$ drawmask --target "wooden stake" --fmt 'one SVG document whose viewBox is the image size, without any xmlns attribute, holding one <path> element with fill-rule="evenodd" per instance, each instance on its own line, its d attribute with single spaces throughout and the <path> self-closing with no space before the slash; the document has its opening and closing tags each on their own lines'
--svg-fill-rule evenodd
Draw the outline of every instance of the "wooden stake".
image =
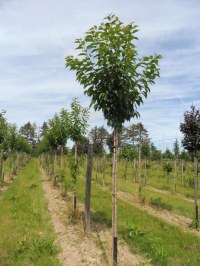
<svg viewBox="0 0 200 266">
<path fill-rule="evenodd" d="M 112 263 L 113 266 L 117 266 L 117 174 L 116 176 L 117 170 L 117 162 L 118 144 L 118 135 L 116 127 L 114 130 L 114 147 L 113 158 L 112 177 L 112 230 L 113 238 L 112 251 L 113 256 Z"/>
<path fill-rule="evenodd" d="M 92 144 L 89 144 L 88 149 L 87 169 L 86 174 L 86 181 L 85 198 L 85 235 L 89 235 L 90 233 L 90 206 L 91 188 L 91 180 L 92 172 L 93 154 L 93 148 Z"/>
<path fill-rule="evenodd" d="M 199 224 L 198 219 L 198 184 L 197 180 L 198 176 L 198 160 L 195 154 L 194 159 L 194 197 L 195 213 L 195 221 L 196 229 L 198 229 L 198 222 Z"/>
</svg>

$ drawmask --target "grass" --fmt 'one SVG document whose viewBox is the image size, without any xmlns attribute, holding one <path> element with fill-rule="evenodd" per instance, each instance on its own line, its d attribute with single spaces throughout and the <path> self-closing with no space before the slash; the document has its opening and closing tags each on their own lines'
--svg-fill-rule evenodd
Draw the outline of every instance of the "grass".
<svg viewBox="0 0 200 266">
<path fill-rule="evenodd" d="M 191 233 L 185 233 L 179 228 L 162 221 L 157 218 L 150 215 L 148 213 L 118 199 L 118 228 L 120 236 L 128 243 L 132 251 L 145 253 L 149 259 L 151 259 L 152 263 L 156 265 L 160 265 L 164 266 L 168 265 L 185 266 L 193 266 L 200 265 L 200 258 L 198 254 L 200 247 L 200 239 Z M 93 184 L 92 189 L 91 207 L 96 211 L 92 216 L 93 222 L 103 223 L 110 227 L 111 227 L 111 215 L 112 211 L 111 200 L 111 193 L 102 190 L 95 184 Z M 84 180 L 79 179 L 78 184 L 78 194 L 81 200 L 84 201 Z"/>
<path fill-rule="evenodd" d="M 0 201 L 0 265 L 5 266 L 21 266 L 26 265 L 49 266 L 56 266 L 60 265 L 56 255 L 58 251 L 57 247 L 54 244 L 55 236 L 53 232 L 48 213 L 46 202 L 44 198 L 43 192 L 41 184 L 41 179 L 38 164 L 36 160 L 31 160 L 17 178 L 3 195 Z"/>
<path fill-rule="evenodd" d="M 200 239 L 192 233 L 183 232 L 178 226 L 174 226 L 167 223 L 141 209 L 121 200 L 118 200 L 118 229 L 120 237 L 124 239 L 129 245 L 133 252 L 146 254 L 149 260 L 153 265 L 170 266 L 193 266 L 200 265 L 200 258 L 198 254 L 200 247 Z M 169 182 L 166 182 L 166 177 L 162 175 L 160 166 L 152 163 L 152 167 L 148 170 L 147 181 L 147 185 L 167 191 L 168 194 L 151 190 L 143 184 L 142 193 L 143 203 L 149 203 L 153 206 L 159 209 L 166 209 L 193 219 L 194 211 L 193 203 L 183 199 L 187 193 L 189 198 L 194 189 L 189 186 L 182 186 L 180 178 L 177 178 L 177 194 L 173 189 L 173 174 L 170 175 Z M 110 162 L 108 161 L 106 167 L 105 184 L 109 190 L 102 190 L 99 184 L 102 185 L 102 179 L 101 166 L 96 179 L 95 166 L 93 173 L 91 207 L 94 211 L 92 218 L 93 222 L 101 223 L 111 227 L 111 216 L 112 212 L 111 199 L 111 192 L 109 192 L 111 185 L 111 171 Z M 124 178 L 123 169 L 123 165 L 119 164 L 118 170 L 119 170 L 117 183 L 118 189 L 127 193 L 138 196 L 138 184 L 132 182 L 130 164 L 128 170 L 127 179 Z M 82 164 L 78 177 L 77 191 L 80 200 L 84 202 L 85 184 L 84 179 L 79 178 L 81 175 L 85 177 L 86 167 Z M 66 173 L 64 181 L 68 190 L 72 190 L 70 174 L 66 168 Z M 191 178 L 193 166 L 189 165 L 188 175 L 187 179 Z"/>
<path fill-rule="evenodd" d="M 189 198 L 193 199 L 194 189 L 188 186 L 183 186 L 180 181 L 180 176 L 177 180 L 177 193 L 174 192 L 173 173 L 170 176 L 170 184 L 166 183 L 166 177 L 163 176 L 162 169 L 161 165 L 156 162 L 151 162 L 151 167 L 148 171 L 147 178 L 147 185 L 144 184 L 144 174 L 143 172 L 142 184 L 142 196 L 145 200 L 145 202 L 151 205 L 154 205 L 154 202 L 158 203 L 160 209 L 166 209 L 171 211 L 177 214 L 185 216 L 191 219 L 194 219 L 194 205 L 192 201 L 188 201 L 184 198 Z M 138 183 L 133 183 L 131 175 L 132 171 L 130 163 L 128 168 L 127 177 L 128 178 L 124 179 L 124 166 L 122 162 L 120 162 L 118 168 L 118 179 L 117 184 L 118 190 L 138 196 Z M 110 188 L 112 184 L 111 175 L 111 162 L 107 161 L 106 166 L 105 185 Z M 102 174 L 100 171 L 98 174 L 98 178 L 96 181 L 95 175 L 96 177 L 95 167 L 93 170 L 93 179 L 102 186 Z M 186 174 L 190 179 L 191 177 L 192 163 L 188 163 Z M 160 192 L 151 190 L 149 186 L 162 190 Z M 85 171 L 84 167 L 81 168 L 81 174 Z M 180 171 L 176 172 L 180 175 Z M 159 198 L 160 204 L 157 199 Z M 166 193 L 161 193 L 164 192 L 166 191 Z"/>
</svg>

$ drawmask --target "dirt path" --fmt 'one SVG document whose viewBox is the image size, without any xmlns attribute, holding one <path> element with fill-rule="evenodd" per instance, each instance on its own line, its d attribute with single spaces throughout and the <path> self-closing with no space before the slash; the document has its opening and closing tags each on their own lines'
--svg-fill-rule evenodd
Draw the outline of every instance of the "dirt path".
<svg viewBox="0 0 200 266">
<path fill-rule="evenodd" d="M 106 227 L 101 225 L 97 225 L 93 226 L 93 230 L 89 238 L 84 236 L 82 219 L 79 219 L 76 223 L 71 220 L 69 215 L 70 211 L 69 205 L 71 205 L 73 200 L 68 204 L 60 195 L 60 190 L 52 187 L 48 179 L 43 170 L 41 170 L 42 175 L 43 187 L 48 204 L 48 208 L 52 221 L 53 226 L 57 237 L 57 244 L 61 247 L 61 251 L 59 255 L 59 258 L 63 266 L 72 266 L 87 265 L 98 266 L 111 265 L 111 242 L 112 244 L 111 230 Z M 127 246 L 123 241 L 119 241 L 119 246 L 118 265 L 129 266 L 139 265 L 140 263 L 146 261 L 141 255 L 132 254 L 129 250 Z M 79 210 L 80 218 L 83 206 L 79 202 L 77 207 Z"/>
</svg>

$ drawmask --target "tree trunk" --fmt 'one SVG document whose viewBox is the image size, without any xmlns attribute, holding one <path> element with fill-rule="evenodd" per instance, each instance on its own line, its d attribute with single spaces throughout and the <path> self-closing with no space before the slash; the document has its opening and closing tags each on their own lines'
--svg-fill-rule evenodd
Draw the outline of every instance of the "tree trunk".
<svg viewBox="0 0 200 266">
<path fill-rule="evenodd" d="M 3 151 L 1 152 L 0 163 L 0 182 L 2 186 L 3 184 L 3 173 L 4 169 L 2 168 L 4 168 L 3 163 L 4 165 L 3 155 Z"/>
<path fill-rule="evenodd" d="M 97 155 L 95 159 L 96 163 L 96 182 L 98 178 L 98 158 Z"/>
<path fill-rule="evenodd" d="M 1 172 L 1 181 L 3 185 L 4 183 L 4 173 L 5 163 L 4 159 L 2 159 L 2 163 Z"/>
<path fill-rule="evenodd" d="M 147 178 L 147 159 L 145 157 L 145 178 L 144 182 L 145 180 L 145 184 L 146 186 Z"/>
<path fill-rule="evenodd" d="M 113 238 L 112 253 L 113 257 L 112 263 L 113 261 L 113 266 L 116 266 L 117 264 L 117 174 L 117 165 L 118 147 L 118 133 L 116 127 L 114 130 L 114 145 L 113 158 L 112 177 L 112 218 L 112 232 Z"/>
<path fill-rule="evenodd" d="M 17 175 L 17 165 L 18 157 L 16 152 L 14 155 L 14 164 L 13 175 Z"/>
<path fill-rule="evenodd" d="M 124 172 L 124 177 L 126 180 L 127 176 L 128 163 L 128 159 L 126 158 L 125 157 L 125 161 L 124 165 L 125 163 L 124 167 L 125 165 Z"/>
<path fill-rule="evenodd" d="M 194 159 L 194 197 L 195 213 L 195 224 L 197 230 L 198 228 L 198 180 L 197 182 L 198 176 L 198 160 L 195 154 Z"/>
<path fill-rule="evenodd" d="M 138 163 L 139 163 L 138 171 L 139 179 L 139 192 L 140 194 L 142 189 L 141 178 L 141 130 L 140 132 L 139 147 L 139 159 Z"/>
<path fill-rule="evenodd" d="M 12 154 L 10 154 L 9 159 L 9 179 L 11 179 L 12 163 Z"/>
<path fill-rule="evenodd" d="M 103 166 L 102 170 L 103 178 L 103 186 L 105 186 L 105 167 L 106 169 L 105 162 L 105 154 L 103 157 L 103 163 L 102 168 Z"/>
<path fill-rule="evenodd" d="M 56 173 L 57 175 L 56 170 L 56 164 L 57 158 L 56 151 L 54 155 L 53 168 L 53 173 L 54 181 L 54 185 L 55 187 L 57 183 L 57 179 L 56 181 L 57 177 Z"/>
<path fill-rule="evenodd" d="M 61 147 L 61 151 L 60 166 L 60 191 L 62 194 L 62 181 L 63 167 L 63 147 Z"/>
<path fill-rule="evenodd" d="M 52 153 L 51 156 L 50 161 L 51 159 L 50 163 L 51 169 L 51 177 L 54 181 L 54 153 Z"/>
<path fill-rule="evenodd" d="M 77 204 L 76 197 L 76 177 L 77 179 L 76 175 L 75 178 L 74 183 L 75 181 L 74 188 L 74 195 L 73 200 L 74 210 L 76 210 L 76 204 L 77 206 L 76 202 Z M 75 157 L 74 160 L 75 158 L 74 164 L 75 162 L 75 166 L 77 166 L 77 142 L 75 142 Z"/>
<path fill-rule="evenodd" d="M 134 157 L 133 168 L 133 182 L 136 183 L 136 160 Z"/>
<path fill-rule="evenodd" d="M 90 233 L 90 206 L 91 188 L 91 182 L 92 170 L 93 152 L 93 148 L 92 144 L 89 144 L 88 149 L 88 158 L 87 163 L 86 180 L 85 198 L 85 235 L 89 235 Z"/>
<path fill-rule="evenodd" d="M 184 162 L 185 161 L 181 160 L 181 182 L 183 186 L 184 184 Z"/>
<path fill-rule="evenodd" d="M 176 182 L 177 168 L 177 161 L 175 158 L 174 165 L 174 190 L 176 193 L 176 184 L 177 186 Z"/>
</svg>

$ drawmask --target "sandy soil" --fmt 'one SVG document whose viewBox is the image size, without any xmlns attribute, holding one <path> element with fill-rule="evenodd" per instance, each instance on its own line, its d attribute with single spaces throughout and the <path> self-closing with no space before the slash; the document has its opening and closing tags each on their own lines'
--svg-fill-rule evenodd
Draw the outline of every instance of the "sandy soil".
<svg viewBox="0 0 200 266">
<path fill-rule="evenodd" d="M 81 217 L 75 224 L 70 217 L 70 208 L 66 201 L 60 196 L 60 192 L 58 188 L 53 188 L 43 170 L 41 170 L 43 183 L 43 187 L 48 204 L 48 208 L 51 218 L 54 229 L 57 236 L 56 243 L 62 248 L 59 254 L 59 258 L 62 264 L 67 266 L 90 265 L 96 266 L 101 265 L 111 265 L 111 242 L 112 244 L 111 230 L 105 226 L 99 225 L 93 225 L 91 235 L 88 237 L 84 236 L 83 223 Z M 118 259 L 118 265 L 129 266 L 139 265 L 142 262 L 146 261 L 146 259 L 140 255 L 136 254 L 132 254 L 129 250 L 127 246 L 124 242 L 120 240 L 118 245 L 119 245 L 118 252 L 119 250 Z M 77 208 L 79 209 L 80 217 L 83 209 L 83 205 L 79 202 Z M 68 195 L 67 201 L 71 200 L 70 205 L 72 205 L 72 198 L 70 199 Z"/>
</svg>

